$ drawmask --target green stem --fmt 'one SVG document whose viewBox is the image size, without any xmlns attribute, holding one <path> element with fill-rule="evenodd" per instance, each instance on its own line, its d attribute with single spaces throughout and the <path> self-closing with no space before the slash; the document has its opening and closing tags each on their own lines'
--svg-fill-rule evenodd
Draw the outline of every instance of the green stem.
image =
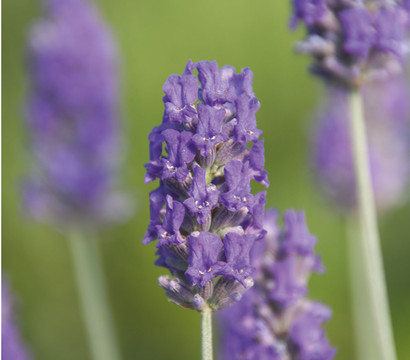
<svg viewBox="0 0 410 360">
<path fill-rule="evenodd" d="M 365 278 L 369 288 L 368 305 L 375 328 L 375 338 L 372 342 L 373 346 L 378 348 L 378 352 L 383 360 L 395 360 L 396 358 L 391 321 L 390 317 L 381 250 L 377 222 L 377 218 L 372 185 L 366 134 L 363 109 L 361 96 L 359 90 L 352 90 L 349 98 L 350 118 L 350 135 L 352 146 L 355 169 L 359 221 L 363 268 L 365 273 Z"/>
<path fill-rule="evenodd" d="M 371 310 L 368 305 L 368 298 L 371 296 L 368 284 L 366 280 L 364 263 L 362 261 L 363 257 L 363 253 L 360 240 L 359 225 L 356 217 L 351 216 L 347 220 L 347 230 L 348 250 L 350 270 L 351 302 L 354 316 L 353 320 L 355 345 L 356 349 L 356 359 L 367 360 L 383 360 L 372 343 L 376 337 L 375 327 Z"/>
<path fill-rule="evenodd" d="M 71 247 L 75 274 L 83 316 L 92 354 L 93 360 L 119 360 L 120 358 L 107 296 L 97 241 L 93 233 L 89 231 L 83 231 L 76 229 L 70 233 L 69 238 Z"/>
<path fill-rule="evenodd" d="M 212 310 L 206 306 L 201 313 L 201 325 L 202 347 L 202 360 L 213 360 L 212 332 Z"/>
</svg>

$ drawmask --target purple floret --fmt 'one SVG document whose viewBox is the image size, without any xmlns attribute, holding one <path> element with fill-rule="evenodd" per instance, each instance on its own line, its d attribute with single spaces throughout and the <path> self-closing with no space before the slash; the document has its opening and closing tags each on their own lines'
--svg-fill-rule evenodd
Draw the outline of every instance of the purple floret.
<svg viewBox="0 0 410 360">
<path fill-rule="evenodd" d="M 280 260 L 274 263 L 272 271 L 275 283 L 275 287 L 270 293 L 270 298 L 284 307 L 287 307 L 293 304 L 301 298 L 306 295 L 307 291 L 303 279 L 299 279 L 298 274 L 298 260 L 292 257 L 288 257 L 283 260 Z"/>
<path fill-rule="evenodd" d="M 242 144 L 255 141 L 262 135 L 262 131 L 256 128 L 256 120 L 255 113 L 259 110 L 260 104 L 256 97 L 250 97 L 246 94 L 242 94 L 236 101 L 237 115 L 237 124 L 234 129 L 234 140 Z"/>
<path fill-rule="evenodd" d="M 376 43 L 377 34 L 373 25 L 373 16 L 366 8 L 354 8 L 345 10 L 340 13 L 340 18 L 344 27 L 346 39 L 344 45 L 344 50 L 350 54 L 361 58 L 365 58 L 370 50 Z"/>
<path fill-rule="evenodd" d="M 292 326 L 290 332 L 290 337 L 292 341 L 297 347 L 299 351 L 299 356 L 300 360 L 332 360 L 336 353 L 336 350 L 329 345 L 324 329 L 322 327 L 322 323 L 329 321 L 331 314 L 331 310 L 322 304 L 313 301 L 306 312 L 298 318 Z"/>
<path fill-rule="evenodd" d="M 406 23 L 407 17 L 404 11 L 398 7 L 394 9 L 381 9 L 376 13 L 375 18 L 374 25 L 377 32 L 376 47 L 381 51 L 390 52 L 396 55 L 401 59 L 405 53 L 406 44 L 404 45 L 406 41 Z"/>
<path fill-rule="evenodd" d="M 172 123 L 180 124 L 184 122 L 190 122 L 196 114 L 194 104 L 198 98 L 198 85 L 196 77 L 192 75 L 171 75 L 165 83 L 163 87 L 163 91 L 165 95 L 163 99 L 165 108 L 165 113 L 166 115 Z"/>
<path fill-rule="evenodd" d="M 242 236 L 236 233 L 232 232 L 227 234 L 224 239 L 224 246 L 227 265 L 224 270 L 223 275 L 234 278 L 246 286 L 244 280 L 248 277 L 252 275 L 253 268 L 250 263 L 250 252 L 256 239 L 256 235 L 244 235 Z"/>
<path fill-rule="evenodd" d="M 170 195 L 167 195 L 166 200 L 166 211 L 163 223 L 156 226 L 157 232 L 157 236 L 159 240 L 157 247 L 173 244 L 179 244 L 184 241 L 179 231 L 185 215 L 185 209 L 183 205 L 179 202 L 174 200 Z"/>
<path fill-rule="evenodd" d="M 216 144 L 220 143 L 229 139 L 227 135 L 222 132 L 222 126 L 225 115 L 225 109 L 216 109 L 210 106 L 198 104 L 198 124 L 196 134 L 193 136 L 192 140 L 196 147 L 200 152 L 202 156 L 206 156 L 210 150 L 215 148 Z"/>
<path fill-rule="evenodd" d="M 327 0 L 293 0 L 294 16 L 292 20 L 292 27 L 295 27 L 299 19 L 303 21 L 307 26 L 312 26 L 323 18 L 327 11 Z"/>
<path fill-rule="evenodd" d="M 232 81 L 235 76 L 235 69 L 231 66 L 223 66 L 220 70 L 216 61 L 211 62 L 207 61 L 201 61 L 197 64 L 198 74 L 198 78 L 202 87 L 202 98 L 205 103 L 212 106 L 221 105 L 227 102 L 233 102 L 236 97 L 235 89 L 232 85 Z"/>
<path fill-rule="evenodd" d="M 189 145 L 192 137 L 192 133 L 188 131 L 184 131 L 181 133 L 176 130 L 170 129 L 166 129 L 162 134 L 167 145 L 168 158 L 162 158 L 163 165 L 162 180 L 164 180 L 175 177 L 179 182 L 183 182 L 188 175 L 189 171 L 187 165 L 195 158 L 195 150 Z"/>
<path fill-rule="evenodd" d="M 218 260 L 219 255 L 223 245 L 221 240 L 217 235 L 207 232 L 202 232 L 197 236 L 189 236 L 188 241 L 190 248 L 190 254 L 188 261 L 189 266 L 186 272 L 186 274 L 192 285 L 198 284 L 199 287 L 203 287 L 208 281 L 212 280 L 215 276 L 221 272 L 225 265 L 224 263 Z"/>
<path fill-rule="evenodd" d="M 260 140 L 255 142 L 252 147 L 249 154 L 249 174 L 251 179 L 259 182 L 266 187 L 269 187 L 269 181 L 267 177 L 268 173 L 264 168 L 265 163 L 264 148 L 264 140 Z"/>
<path fill-rule="evenodd" d="M 202 98 L 205 103 L 212 106 L 222 105 L 226 103 L 233 103 L 240 94 L 244 93 L 253 97 L 252 83 L 253 75 L 251 71 L 247 68 L 243 69 L 241 74 L 236 74 L 235 69 L 231 66 L 223 66 L 220 70 L 216 61 L 211 62 L 207 61 L 199 61 L 196 65 L 198 72 L 198 78 L 201 84 L 202 90 Z"/>
<path fill-rule="evenodd" d="M 153 181 L 161 176 L 162 168 L 162 164 L 160 158 L 162 154 L 162 146 L 164 139 L 162 135 L 163 127 L 155 127 L 151 132 L 148 137 L 149 141 L 149 156 L 150 162 L 144 165 L 147 170 L 144 181 L 147 184 Z"/>
<path fill-rule="evenodd" d="M 160 214 L 163 207 L 166 202 L 166 195 L 162 188 L 151 191 L 149 196 L 150 204 L 150 223 L 146 233 L 143 239 L 143 243 L 146 244 L 157 239 L 157 225 L 161 225 Z"/>
<path fill-rule="evenodd" d="M 198 215 L 197 219 L 198 223 L 203 224 L 213 208 L 218 205 L 219 192 L 214 185 L 207 186 L 206 181 L 206 171 L 199 166 L 196 166 L 194 169 L 193 181 L 189 192 L 190 197 L 184 201 L 184 205 L 189 209 L 191 215 L 197 214 Z"/>
<path fill-rule="evenodd" d="M 298 254 L 307 255 L 313 253 L 313 249 L 317 241 L 316 237 L 310 234 L 306 223 L 305 216 L 304 212 L 286 211 L 284 216 L 285 228 L 285 232 L 283 238 L 283 245 L 284 251 L 288 254 Z"/>
<path fill-rule="evenodd" d="M 237 211 L 244 207 L 252 208 L 254 197 L 250 192 L 251 188 L 249 183 L 248 174 L 249 164 L 236 160 L 231 160 L 225 167 L 225 178 L 228 189 L 227 192 L 222 194 L 220 198 L 221 203 L 230 211 Z"/>
</svg>

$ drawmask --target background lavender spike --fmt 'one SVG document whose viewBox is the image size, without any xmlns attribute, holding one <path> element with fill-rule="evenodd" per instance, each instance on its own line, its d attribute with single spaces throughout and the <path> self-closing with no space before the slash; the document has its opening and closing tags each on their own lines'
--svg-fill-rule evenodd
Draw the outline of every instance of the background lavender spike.
<svg viewBox="0 0 410 360">
<path fill-rule="evenodd" d="M 303 212 L 287 211 L 284 216 L 285 222 L 284 228 L 280 229 L 277 223 L 278 213 L 274 210 L 268 210 L 265 215 L 264 224 L 267 231 L 266 238 L 259 240 L 253 250 L 252 263 L 257 269 L 255 276 L 255 286 L 246 293 L 241 301 L 231 307 L 220 312 L 221 340 L 221 358 L 225 360 L 235 359 L 254 360 L 313 360 L 331 360 L 336 352 L 329 344 L 322 324 L 330 319 L 332 311 L 321 303 L 310 300 L 306 297 L 308 279 L 311 273 L 324 271 L 319 258 L 313 251 L 317 239 L 308 232 Z"/>
<path fill-rule="evenodd" d="M 349 85 L 358 85 L 375 80 L 382 80 L 403 71 L 403 59 L 409 55 L 409 46 L 407 32 L 410 25 L 410 15 L 407 3 L 395 0 L 389 1 L 322 0 L 318 1 L 306 0 L 293 0 L 293 16 L 291 20 L 291 27 L 295 28 L 300 21 L 305 25 L 307 32 L 306 39 L 296 44 L 296 50 L 302 53 L 309 53 L 315 58 L 311 69 L 314 74 Z"/>
<path fill-rule="evenodd" d="M 117 52 L 111 35 L 92 4 L 87 0 L 47 0 L 45 8 L 46 14 L 45 18 L 36 22 L 31 30 L 27 48 L 28 57 L 27 62 L 30 79 L 30 89 L 26 107 L 26 119 L 29 135 L 31 152 L 33 160 L 30 175 L 24 186 L 24 200 L 26 209 L 33 218 L 50 223 L 69 224 L 86 222 L 91 223 L 119 220 L 127 215 L 128 206 L 123 195 L 117 191 L 117 170 L 119 163 L 119 142 L 120 124 L 118 110 Z"/>
<path fill-rule="evenodd" d="M 14 300 L 9 287 L 5 279 L 3 277 L 2 282 L 2 335 L 1 358 L 4 360 L 29 360 L 30 358 L 25 345 L 22 340 L 18 330 L 14 310 Z"/>
<path fill-rule="evenodd" d="M 105 284 L 105 280 L 95 234 L 96 228 L 103 223 L 120 220 L 129 215 L 129 204 L 124 195 L 117 190 L 117 173 L 119 162 L 120 145 L 119 141 L 120 125 L 118 109 L 118 83 L 116 47 L 109 31 L 93 4 L 87 0 L 45 0 L 45 16 L 35 23 L 29 34 L 27 65 L 29 72 L 29 95 L 26 108 L 26 120 L 29 134 L 32 159 L 31 173 L 24 187 L 24 198 L 26 209 L 33 218 L 53 225 L 63 230 L 69 241 L 72 253 L 73 267 L 83 319 L 92 357 L 101 360 L 118 360 L 120 357 Z"/>
<path fill-rule="evenodd" d="M 239 75 L 232 66 L 224 66 L 220 70 L 216 62 L 202 61 L 195 63 L 189 61 L 183 75 L 171 75 L 163 87 L 165 95 L 163 99 L 165 108 L 162 125 L 154 128 L 149 137 L 151 150 L 145 181 L 149 182 L 156 178 L 160 178 L 159 188 L 153 191 L 150 196 L 151 210 L 150 226 L 142 242 L 146 243 L 159 239 L 157 245 L 159 258 L 156 264 L 168 268 L 176 280 L 161 276 L 159 284 L 174 303 L 203 312 L 216 310 L 229 306 L 240 299 L 242 295 L 253 283 L 252 277 L 253 269 L 249 260 L 253 243 L 265 234 L 261 226 L 266 195 L 263 191 L 255 195 L 251 193 L 250 181 L 254 179 L 266 186 L 269 184 L 264 166 L 263 141 L 257 140 L 262 132 L 256 128 L 255 114 L 260 106 L 252 91 L 252 72 L 245 68 Z M 195 68 L 198 72 L 199 86 L 194 75 Z M 161 152 L 165 141 L 165 153 Z"/>
<path fill-rule="evenodd" d="M 387 210 L 402 203 L 407 200 L 406 192 L 408 188 L 410 171 L 409 144 L 409 107 L 408 100 L 409 92 L 406 80 L 400 77 L 395 77 L 384 81 L 363 87 L 362 91 L 370 154 L 370 161 L 375 198 L 377 207 L 380 212 Z M 314 169 L 322 191 L 336 207 L 343 211 L 348 212 L 356 209 L 355 180 L 348 125 L 349 116 L 348 103 L 348 89 L 329 86 L 326 92 L 326 99 L 319 116 L 319 120 L 315 130 L 313 158 Z"/>
</svg>

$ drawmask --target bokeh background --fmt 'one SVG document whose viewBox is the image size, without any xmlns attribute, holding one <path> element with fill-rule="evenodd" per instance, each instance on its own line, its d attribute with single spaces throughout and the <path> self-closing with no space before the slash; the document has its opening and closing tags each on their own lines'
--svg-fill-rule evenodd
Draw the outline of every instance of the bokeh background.
<svg viewBox="0 0 410 360">
<path fill-rule="evenodd" d="M 129 221 L 100 231 L 102 253 L 116 326 L 124 359 L 199 359 L 200 337 L 199 315 L 168 303 L 156 280 L 165 270 L 154 266 L 154 245 L 143 246 L 141 242 L 148 220 L 148 194 L 157 184 L 143 185 L 144 164 L 148 159 L 148 134 L 151 128 L 160 123 L 163 111 L 162 86 L 169 74 L 182 72 L 187 60 L 217 60 L 220 65 L 230 64 L 239 69 L 249 66 L 254 73 L 254 90 L 262 105 L 257 115 L 258 127 L 264 131 L 267 167 L 271 184 L 268 193 L 268 205 L 283 210 L 290 207 L 306 210 L 310 231 L 319 237 L 318 249 L 327 268 L 326 274 L 313 276 L 310 283 L 310 295 L 332 306 L 333 317 L 327 328 L 332 344 L 339 349 L 336 359 L 354 359 L 347 256 L 346 225 L 342 217 L 335 213 L 321 197 L 313 179 L 309 161 L 310 139 L 316 106 L 323 95 L 320 83 L 307 73 L 309 58 L 293 55 L 292 43 L 303 36 L 303 31 L 290 32 L 287 27 L 290 10 L 289 1 L 267 0 L 242 0 L 175 1 L 98 0 L 98 5 L 103 16 L 110 25 L 119 45 L 122 61 L 122 115 L 124 119 L 126 151 L 122 177 L 124 184 L 134 198 L 137 211 Z M 32 0 L 3 0 L 2 55 L 3 205 L 3 269 L 20 301 L 19 316 L 21 331 L 35 358 L 41 360 L 84 360 L 89 358 L 73 275 L 69 247 L 63 235 L 47 226 L 32 222 L 24 216 L 20 203 L 19 187 L 27 167 L 27 151 L 25 130 L 22 118 L 24 98 L 27 87 L 24 64 L 25 42 L 29 27 L 41 13 L 41 2 Z M 380 224 L 391 307 L 399 359 L 408 359 L 410 324 L 410 204 L 390 212 L 380 220 Z"/>
</svg>

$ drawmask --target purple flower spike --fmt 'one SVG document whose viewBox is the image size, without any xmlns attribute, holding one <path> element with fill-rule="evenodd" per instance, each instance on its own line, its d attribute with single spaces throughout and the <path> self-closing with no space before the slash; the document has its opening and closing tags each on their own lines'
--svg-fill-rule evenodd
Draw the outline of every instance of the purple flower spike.
<svg viewBox="0 0 410 360">
<path fill-rule="evenodd" d="M 207 232 L 202 232 L 197 237 L 193 236 L 188 236 L 188 241 L 191 251 L 188 261 L 189 266 L 186 272 L 186 274 L 192 285 L 198 284 L 199 287 L 202 287 L 221 271 L 225 265 L 218 260 L 219 255 L 222 248 L 222 241 L 217 235 Z"/>
<path fill-rule="evenodd" d="M 184 205 L 189 209 L 191 215 L 198 214 L 197 220 L 199 224 L 204 224 L 207 218 L 210 214 L 212 209 L 218 204 L 219 192 L 214 185 L 207 186 L 206 181 L 206 171 L 199 166 L 196 166 L 194 170 L 193 182 L 189 191 L 190 198 L 184 201 Z"/>
<path fill-rule="evenodd" d="M 316 256 L 313 251 L 313 246 L 309 248 L 310 252 L 288 253 L 285 248 L 286 241 L 282 240 L 289 234 L 293 235 L 294 249 L 305 249 L 307 229 L 300 231 L 301 227 L 305 227 L 303 212 L 297 213 L 292 210 L 286 211 L 285 229 L 281 229 L 277 223 L 277 213 L 274 209 L 266 212 L 264 227 L 267 231 L 266 237 L 263 244 L 257 242 L 251 258 L 251 263 L 255 268 L 255 286 L 245 294 L 240 302 L 221 312 L 222 355 L 224 360 L 250 359 L 254 360 L 265 359 L 280 360 L 284 359 L 317 360 L 332 360 L 336 352 L 329 344 L 322 324 L 330 320 L 331 312 L 327 307 L 306 297 L 307 291 L 307 279 L 313 269 L 308 266 Z M 231 241 L 236 251 L 241 251 L 236 248 L 240 238 Z M 228 237 L 229 233 L 224 240 L 224 247 Z M 296 244 L 300 240 L 300 247 Z"/>
<path fill-rule="evenodd" d="M 231 232 L 226 235 L 224 239 L 224 245 L 226 258 L 227 262 L 227 266 L 223 273 L 226 275 L 232 277 L 240 282 L 246 287 L 244 280 L 252 274 L 253 268 L 250 263 L 250 251 L 254 245 L 255 237 L 254 235 L 244 235 L 242 236 L 236 233 Z"/>
<path fill-rule="evenodd" d="M 304 22 L 308 36 L 295 47 L 298 52 L 311 54 L 315 62 L 311 68 L 313 73 L 324 78 L 327 83 L 335 81 L 341 85 L 351 87 L 357 87 L 363 84 L 373 83 L 393 77 L 404 72 L 404 60 L 409 55 L 408 46 L 410 21 L 409 12 L 409 1 L 395 0 L 370 1 L 342 0 L 293 0 L 294 13 L 291 22 L 291 27 L 296 27 L 298 21 Z"/>
<path fill-rule="evenodd" d="M 254 243 L 261 243 L 265 233 L 263 223 L 266 192 L 252 194 L 250 183 L 254 179 L 268 187 L 267 173 L 264 167 L 264 156 L 263 141 L 258 140 L 262 132 L 256 128 L 255 114 L 260 105 L 252 90 L 253 73 L 246 67 L 239 75 L 231 65 L 219 69 L 216 62 L 203 61 L 196 63 L 189 61 L 182 76 L 170 75 L 163 88 L 165 112 L 160 126 L 155 127 L 149 136 L 150 144 L 150 161 L 147 165 L 146 182 L 159 178 L 159 188 L 150 193 L 150 222 L 143 240 L 144 245 L 158 238 L 156 265 L 166 267 L 175 278 L 161 276 L 159 283 L 171 301 L 183 307 L 198 311 L 217 310 L 227 307 L 240 300 L 242 296 L 254 283 L 250 261 Z"/>
<path fill-rule="evenodd" d="M 169 195 L 167 195 L 166 200 L 166 204 L 167 204 L 165 217 L 163 222 L 161 225 L 157 225 L 157 235 L 159 239 L 157 246 L 158 247 L 171 244 L 178 244 L 184 241 L 183 240 L 179 231 L 185 215 L 185 210 L 184 206 L 180 203 L 176 201 Z"/>
<path fill-rule="evenodd" d="M 228 187 L 228 191 L 221 195 L 221 203 L 226 206 L 229 211 L 237 211 L 246 206 L 248 209 L 252 208 L 254 199 L 250 191 L 251 190 L 248 178 L 248 171 L 249 167 L 248 163 L 243 163 L 237 160 L 231 160 L 225 167 L 225 175 L 226 183 Z"/>
<path fill-rule="evenodd" d="M 16 321 L 13 309 L 13 298 L 9 288 L 5 280 L 2 278 L 2 341 L 1 358 L 5 360 L 29 360 L 30 357 L 22 340 L 16 324 Z"/>
<path fill-rule="evenodd" d="M 26 109 L 26 119 L 30 140 L 33 167 L 24 188 L 24 202 L 29 215 L 36 219 L 59 226 L 88 225 L 120 220 L 128 215 L 129 207 L 124 195 L 117 190 L 117 173 L 119 161 L 118 147 L 120 126 L 118 108 L 117 52 L 111 35 L 90 1 L 76 0 L 55 1 L 45 1 L 45 16 L 32 26 L 27 48 L 30 86 Z"/>
<path fill-rule="evenodd" d="M 192 133 L 188 131 L 184 131 L 181 133 L 176 130 L 170 129 L 166 129 L 162 134 L 167 145 L 168 157 L 167 159 L 163 159 L 163 167 L 162 180 L 164 180 L 175 177 L 179 182 L 183 182 L 188 175 L 189 171 L 187 167 L 187 164 L 194 160 L 195 154 L 193 148 L 189 146 L 192 137 Z"/>
<path fill-rule="evenodd" d="M 216 109 L 210 106 L 198 104 L 198 122 L 197 133 L 193 136 L 192 140 L 196 147 L 200 152 L 201 155 L 205 157 L 209 152 L 210 150 L 215 148 L 216 144 L 220 143 L 229 139 L 227 135 L 222 132 L 222 127 L 223 121 L 225 117 L 225 109 Z"/>
<path fill-rule="evenodd" d="M 189 123 L 196 114 L 194 104 L 198 98 L 198 86 L 196 77 L 192 75 L 171 75 L 163 86 L 163 90 L 165 94 L 163 99 L 165 108 L 165 113 L 168 117 L 171 123 L 181 124 L 185 121 Z"/>
</svg>

